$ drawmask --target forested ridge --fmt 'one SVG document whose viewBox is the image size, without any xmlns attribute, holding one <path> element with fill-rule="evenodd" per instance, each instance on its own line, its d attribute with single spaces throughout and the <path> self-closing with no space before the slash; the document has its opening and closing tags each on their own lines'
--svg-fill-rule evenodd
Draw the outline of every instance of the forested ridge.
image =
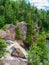
<svg viewBox="0 0 49 65">
<path fill-rule="evenodd" d="M 30 2 L 27 3 L 26 0 L 15 0 L 17 1 L 11 0 L 0 0 L 0 29 L 6 30 L 4 29 L 6 29 L 6 25 L 11 24 L 16 26 L 17 23 L 24 21 L 27 25 L 27 32 L 25 40 L 23 40 L 24 45 L 27 47 L 28 53 L 27 51 L 28 55 L 28 59 L 27 57 L 28 61 L 28 65 L 39 65 L 41 63 L 44 65 L 49 65 L 48 59 L 49 59 L 47 55 L 48 53 L 48 49 L 46 47 L 47 42 L 46 37 L 46 33 L 49 33 L 49 10 L 47 11 L 46 11 L 42 9 L 38 9 L 30 4 Z M 0 48 L 1 52 L 0 53 L 0 57 L 2 57 L 4 53 L 5 51 L 6 53 L 5 47 L 6 49 L 6 44 L 5 40 L 1 39 L 0 40 Z M 22 40 L 22 36 L 20 31 L 20 27 L 18 26 L 17 25 L 16 34 L 16 40 Z"/>
<path fill-rule="evenodd" d="M 10 23 L 15 24 L 17 20 L 21 22 L 22 21 L 23 21 L 27 22 L 30 26 L 31 22 L 36 23 L 37 23 L 40 28 L 40 30 L 43 30 L 48 31 L 49 27 L 49 11 L 45 11 L 41 9 L 42 10 L 38 10 L 36 7 L 32 6 L 31 5 L 29 2 L 27 4 L 25 0 L 21 0 L 23 1 L 19 0 L 15 1 L 11 0 L 7 0 L 3 1 L 5 0 L 0 0 L 0 28 L 1 28 L 6 24 L 12 24 Z"/>
</svg>

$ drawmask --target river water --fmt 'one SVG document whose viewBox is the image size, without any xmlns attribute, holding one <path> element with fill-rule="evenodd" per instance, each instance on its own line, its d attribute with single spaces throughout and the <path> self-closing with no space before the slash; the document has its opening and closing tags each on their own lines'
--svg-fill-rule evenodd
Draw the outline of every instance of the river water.
<svg viewBox="0 0 49 65">
<path fill-rule="evenodd" d="M 47 48 L 49 49 L 49 41 L 47 44 Z"/>
</svg>

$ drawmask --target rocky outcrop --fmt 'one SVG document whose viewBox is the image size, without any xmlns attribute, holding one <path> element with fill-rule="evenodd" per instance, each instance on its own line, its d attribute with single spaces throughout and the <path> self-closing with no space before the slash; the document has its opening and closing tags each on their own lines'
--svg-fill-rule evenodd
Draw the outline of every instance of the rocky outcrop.
<svg viewBox="0 0 49 65">
<path fill-rule="evenodd" d="M 25 57 L 21 50 L 18 48 L 16 50 L 16 48 L 12 51 L 11 55 L 15 57 L 25 58 Z"/>
<path fill-rule="evenodd" d="M 27 29 L 27 23 L 26 25 L 25 21 L 23 21 L 16 24 L 18 25 L 16 26 L 20 26 L 20 30 L 22 34 L 22 39 L 23 41 L 26 37 Z"/>
<path fill-rule="evenodd" d="M 8 44 L 9 44 L 7 48 L 8 51 L 9 49 L 10 54 L 15 57 L 27 58 L 27 54 L 28 55 L 26 50 L 24 50 L 26 49 L 21 46 L 20 45 L 17 41 L 9 41 L 11 40 L 5 42 Z M 7 57 L 7 56 L 6 55 L 6 57 Z"/>
<path fill-rule="evenodd" d="M 6 37 L 6 32 L 4 30 L 0 30 L 0 38 L 4 38 L 3 39 Z"/>
<path fill-rule="evenodd" d="M 12 60 L 8 59 L 10 60 L 4 59 L 0 60 L 0 65 L 27 65 L 27 60 L 26 59 L 18 58 L 16 56 L 16 60 L 15 58 Z"/>
<path fill-rule="evenodd" d="M 20 26 L 20 31 L 22 34 L 21 33 L 22 37 L 22 39 L 23 41 L 26 37 L 27 29 L 27 25 L 23 20 L 22 22 L 18 22 L 16 26 L 12 24 L 8 24 L 5 31 L 4 30 L 0 30 L 0 38 L 3 38 L 7 40 L 15 40 L 16 36 L 16 27 L 19 26 Z"/>
<path fill-rule="evenodd" d="M 26 48 L 22 40 L 16 40 L 19 44 L 21 46 L 24 48 Z"/>
<path fill-rule="evenodd" d="M 3 65 L 27 65 L 27 61 L 25 59 L 17 58 L 13 60 L 5 60 L 5 58 L 2 62 L 5 64 Z"/>
<path fill-rule="evenodd" d="M 22 22 L 18 22 L 16 25 L 16 26 L 12 24 L 8 24 L 6 30 L 6 38 L 5 39 L 11 40 L 15 40 L 16 32 L 16 27 L 19 26 L 20 26 L 20 31 L 22 35 L 22 39 L 23 41 L 26 37 L 27 29 L 27 25 L 23 20 Z"/>
<path fill-rule="evenodd" d="M 12 24 L 8 24 L 6 30 L 5 31 L 0 29 L 0 38 L 7 40 L 15 40 L 16 32 L 15 33 L 16 26 L 15 26 Z"/>
<path fill-rule="evenodd" d="M 27 58 L 27 52 L 24 48 L 20 46 L 20 44 L 16 41 L 7 40 L 6 43 L 8 44 L 7 49 L 7 51 L 8 49 L 10 53 L 5 53 L 4 56 L 5 60 L 4 58 L 3 61 L 4 65 L 27 65 L 27 61 L 26 56 Z"/>
<path fill-rule="evenodd" d="M 5 57 L 4 62 L 3 60 L 4 65 L 27 65 L 27 61 L 25 61 L 24 62 L 24 57 L 25 59 L 26 60 L 27 56 L 27 52 L 25 48 L 24 49 L 25 45 L 24 46 L 23 41 L 26 37 L 27 29 L 27 25 L 23 20 L 22 22 L 18 22 L 16 26 L 12 24 L 8 24 L 5 31 L 4 30 L 0 30 L 0 38 L 5 39 L 8 46 L 7 47 L 7 51 L 9 51 L 9 53 L 5 53 L 4 56 Z M 17 40 L 15 39 L 16 33 L 16 28 L 18 24 L 20 26 L 20 30 L 22 33 L 22 40 Z M 16 40 L 16 41 L 15 42 L 15 40 Z"/>
<path fill-rule="evenodd" d="M 7 26 L 6 31 L 6 35 L 5 39 L 8 40 L 15 40 L 16 33 L 15 32 L 16 28 L 15 25 L 10 24 L 8 25 Z"/>
</svg>

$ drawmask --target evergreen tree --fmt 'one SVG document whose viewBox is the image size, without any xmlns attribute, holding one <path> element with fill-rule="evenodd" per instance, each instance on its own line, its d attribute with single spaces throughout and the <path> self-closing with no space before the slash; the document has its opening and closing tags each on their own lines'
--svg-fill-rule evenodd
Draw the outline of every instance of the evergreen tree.
<svg viewBox="0 0 49 65">
<path fill-rule="evenodd" d="M 28 53 L 28 65 L 39 65 L 41 63 L 44 65 L 46 64 L 44 63 L 47 63 L 46 65 L 48 64 L 48 55 L 47 56 L 48 52 L 48 48 L 47 50 L 46 45 L 47 43 L 46 38 L 44 31 L 42 34 L 37 37 L 35 42 L 32 43 L 34 44 L 32 44 Z M 46 61 L 46 62 L 45 62 L 45 61 Z"/>
<path fill-rule="evenodd" d="M 16 39 L 21 39 L 22 37 L 21 30 L 20 32 L 20 27 L 18 25 L 16 28 Z"/>
<path fill-rule="evenodd" d="M 0 40 L 0 57 L 2 57 L 6 51 L 6 47 L 7 47 L 5 40 L 1 39 Z"/>
</svg>

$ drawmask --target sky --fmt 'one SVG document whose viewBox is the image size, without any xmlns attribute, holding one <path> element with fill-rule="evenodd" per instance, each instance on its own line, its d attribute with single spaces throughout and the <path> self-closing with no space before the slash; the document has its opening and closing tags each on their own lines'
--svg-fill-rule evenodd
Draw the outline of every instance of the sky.
<svg viewBox="0 0 49 65">
<path fill-rule="evenodd" d="M 32 5 L 36 6 L 39 10 L 40 9 L 49 10 L 49 0 L 28 0 L 31 4 Z"/>
</svg>

